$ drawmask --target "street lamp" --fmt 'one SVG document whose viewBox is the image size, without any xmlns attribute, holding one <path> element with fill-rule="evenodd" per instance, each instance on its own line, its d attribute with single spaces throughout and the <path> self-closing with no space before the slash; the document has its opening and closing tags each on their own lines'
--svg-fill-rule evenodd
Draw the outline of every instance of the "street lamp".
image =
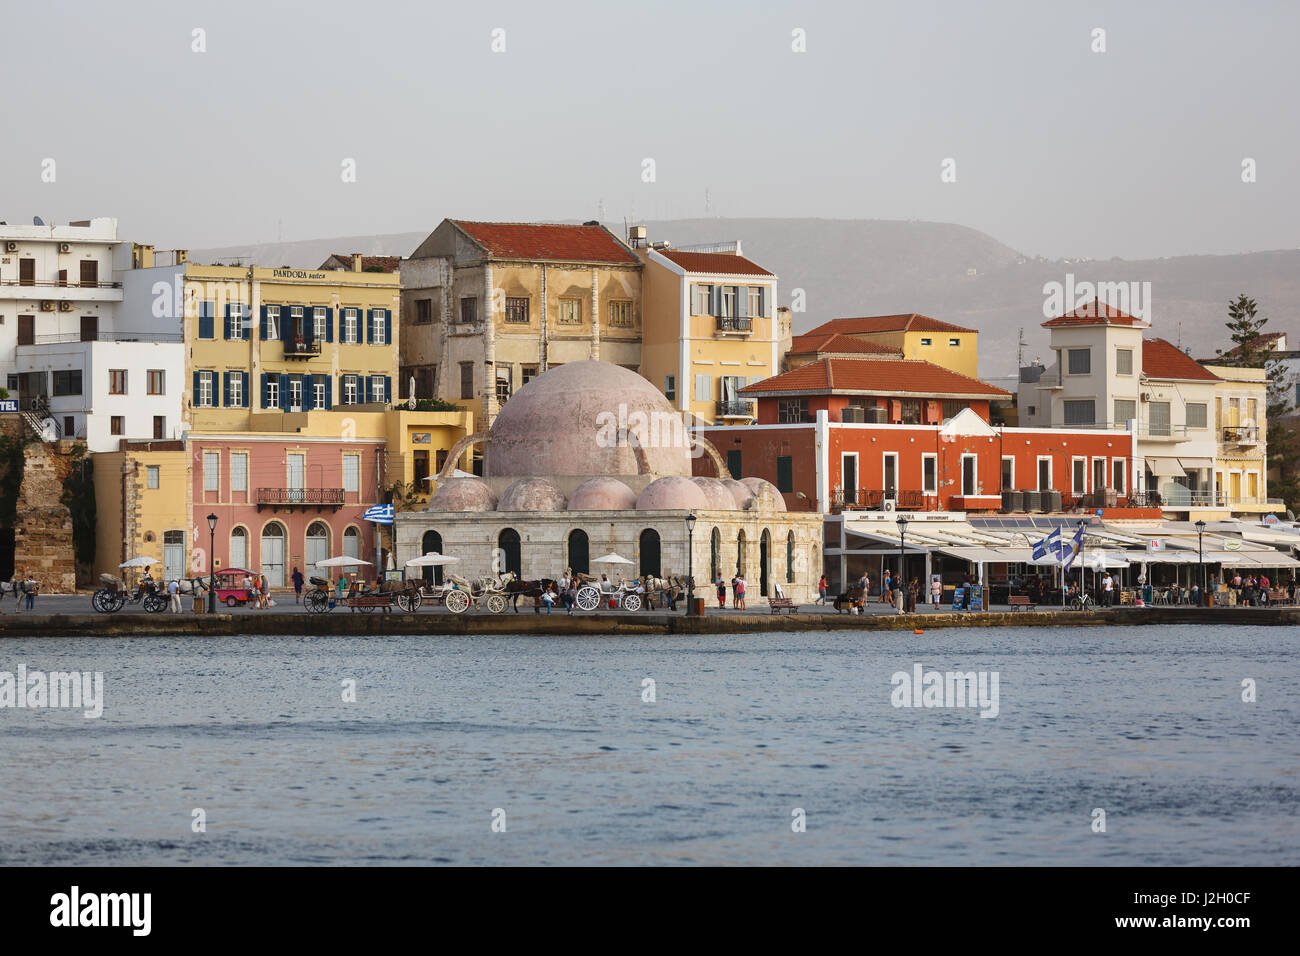
<svg viewBox="0 0 1300 956">
<path fill-rule="evenodd" d="M 1079 559 L 1080 573 L 1080 598 L 1086 600 L 1086 583 L 1085 572 L 1086 568 L 1085 564 L 1086 556 L 1086 536 L 1082 533 L 1087 525 L 1086 519 L 1080 519 L 1076 525 L 1079 531 L 1080 549 Z"/>
<path fill-rule="evenodd" d="M 906 580 L 904 571 L 905 553 L 905 531 L 908 521 L 906 517 L 900 516 L 897 520 L 900 536 L 900 559 L 898 577 L 900 599 L 901 597 L 900 610 L 906 606 L 906 600 L 901 596 L 905 595 Z"/>
<path fill-rule="evenodd" d="M 210 584 L 208 596 L 208 614 L 215 614 L 215 547 L 214 543 L 215 535 L 215 529 L 218 519 L 216 513 L 211 513 L 207 516 L 210 532 L 210 546 L 209 553 L 210 575 Z"/>
<path fill-rule="evenodd" d="M 695 614 L 693 571 L 693 531 L 698 518 L 692 513 L 685 518 L 688 532 L 688 570 L 687 603 L 686 614 L 691 615 Z"/>
<path fill-rule="evenodd" d="M 1200 568 L 1201 598 L 1203 607 L 1208 600 L 1203 553 L 1203 534 L 1207 523 L 1203 520 L 1198 520 L 1195 525 L 1198 535 L 1198 564 Z"/>
</svg>

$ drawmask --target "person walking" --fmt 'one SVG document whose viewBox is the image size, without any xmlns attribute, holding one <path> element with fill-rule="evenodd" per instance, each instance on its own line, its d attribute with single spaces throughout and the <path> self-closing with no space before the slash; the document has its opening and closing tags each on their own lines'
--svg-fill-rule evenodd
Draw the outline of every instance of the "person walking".
<svg viewBox="0 0 1300 956">
<path fill-rule="evenodd" d="M 259 588 L 259 598 L 260 602 L 259 606 L 263 609 L 268 607 L 267 603 L 269 594 L 269 580 L 264 573 L 260 575 Z"/>
<path fill-rule="evenodd" d="M 941 579 L 937 576 L 932 576 L 930 587 L 932 607 L 938 608 L 941 600 L 942 588 Z"/>
<path fill-rule="evenodd" d="M 893 604 L 893 581 L 892 572 L 887 569 L 883 573 L 881 594 L 879 603 L 886 604 Z"/>
<path fill-rule="evenodd" d="M 1103 598 L 1102 603 L 1103 607 L 1108 607 L 1112 605 L 1113 601 L 1113 580 L 1109 572 L 1110 571 L 1106 571 L 1102 580 Z"/>
<path fill-rule="evenodd" d="M 169 598 L 170 611 L 176 613 L 181 613 L 182 609 L 181 607 L 179 583 L 175 578 L 168 583 L 167 587 Z"/>
<path fill-rule="evenodd" d="M 29 611 L 33 611 L 36 597 L 39 592 L 39 582 L 29 575 L 24 581 L 25 603 L 25 609 Z"/>
<path fill-rule="evenodd" d="M 819 597 L 815 603 L 822 606 L 826 606 L 827 588 L 827 580 L 824 573 L 819 577 L 818 588 Z"/>
<path fill-rule="evenodd" d="M 301 571 L 295 566 L 292 572 L 291 579 L 295 593 L 295 603 L 301 603 L 302 594 L 304 583 L 304 577 Z"/>
</svg>

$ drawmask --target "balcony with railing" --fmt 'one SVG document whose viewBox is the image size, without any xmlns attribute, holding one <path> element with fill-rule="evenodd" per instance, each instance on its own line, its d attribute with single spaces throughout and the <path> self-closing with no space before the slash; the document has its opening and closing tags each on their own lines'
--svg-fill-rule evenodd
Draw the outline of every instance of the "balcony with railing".
<svg viewBox="0 0 1300 956">
<path fill-rule="evenodd" d="M 256 503 L 259 511 L 264 507 L 314 507 L 321 509 L 328 507 L 337 508 L 344 504 L 344 488 L 307 488 L 257 488 Z"/>
<path fill-rule="evenodd" d="M 891 502 L 896 510 L 909 511 L 934 510 L 938 508 L 938 495 L 917 490 L 901 490 L 888 492 L 877 489 L 835 487 L 832 491 L 832 505 L 834 510 L 883 510 L 886 502 Z"/>
<path fill-rule="evenodd" d="M 753 400 L 738 400 L 732 399 L 717 402 L 717 418 L 755 418 L 754 404 Z"/>
<path fill-rule="evenodd" d="M 1222 429 L 1222 442 L 1248 446 L 1258 445 L 1258 426 L 1227 426 Z"/>
<path fill-rule="evenodd" d="M 181 343 L 184 339 L 183 333 L 106 331 L 102 330 L 86 330 L 78 332 L 55 333 L 35 335 L 28 341 L 20 339 L 17 343 L 18 347 L 73 344 L 84 342 L 174 343 Z"/>
<path fill-rule="evenodd" d="M 1174 425 L 1167 423 L 1157 422 L 1153 423 L 1148 421 L 1140 424 L 1138 435 L 1140 439 L 1149 440 L 1187 441 L 1192 430 L 1187 425 Z"/>
<path fill-rule="evenodd" d="M 716 320 L 716 335 L 748 335 L 752 333 L 752 319 L 747 317 L 718 316 Z"/>
<path fill-rule="evenodd" d="M 284 358 L 295 358 L 308 359 L 320 356 L 321 352 L 321 345 L 319 340 L 305 340 L 301 338 L 284 342 Z"/>
<path fill-rule="evenodd" d="M 47 300 L 55 302 L 98 301 L 122 301 L 123 295 L 121 282 L 89 280 L 79 282 L 65 279 L 43 280 L 20 278 L 7 278 L 0 281 L 5 297 L 24 301 Z"/>
</svg>

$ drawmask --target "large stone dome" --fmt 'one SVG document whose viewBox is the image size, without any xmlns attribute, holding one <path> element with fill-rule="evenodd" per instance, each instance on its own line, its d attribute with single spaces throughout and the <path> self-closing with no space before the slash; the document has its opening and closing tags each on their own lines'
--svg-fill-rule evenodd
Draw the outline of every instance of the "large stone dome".
<svg viewBox="0 0 1300 956">
<path fill-rule="evenodd" d="M 634 510 L 636 505 L 636 495 L 627 485 L 615 478 L 597 477 L 583 482 L 569 498 L 568 510 L 573 511 L 595 510 L 599 511 Z"/>
<path fill-rule="evenodd" d="M 728 477 L 717 480 L 732 493 L 736 509 L 746 509 L 753 498 L 753 492 L 748 486 L 733 478 Z"/>
<path fill-rule="evenodd" d="M 709 502 L 709 509 L 727 511 L 736 510 L 736 503 L 730 490 L 716 478 L 703 476 L 696 476 L 692 480 L 704 493 Z"/>
<path fill-rule="evenodd" d="M 594 361 L 578 361 L 553 368 L 522 387 L 503 406 L 490 429 L 485 452 L 485 476 L 492 477 L 537 475 L 590 476 L 613 476 L 649 473 L 687 477 L 691 476 L 690 446 L 679 416 L 655 386 L 635 372 L 612 364 Z M 628 432 L 641 436 L 647 467 L 638 466 L 635 437 L 627 437 Z"/>
<path fill-rule="evenodd" d="M 477 477 L 463 477 L 461 478 L 449 478 L 439 482 L 439 486 L 430 499 L 426 510 L 438 512 L 483 512 L 496 510 L 497 498 L 487 483 Z"/>
<path fill-rule="evenodd" d="M 550 480 L 540 477 L 525 477 L 511 484 L 502 495 L 496 508 L 500 511 L 525 512 L 549 512 L 565 510 L 566 499 L 563 493 Z"/>
<path fill-rule="evenodd" d="M 740 479 L 741 484 L 750 489 L 754 496 L 754 501 L 750 506 L 752 510 L 774 511 L 782 512 L 787 510 L 783 497 L 775 485 L 764 479 L 752 476 Z"/>
<path fill-rule="evenodd" d="M 704 491 L 690 479 L 678 476 L 666 476 L 653 481 L 641 492 L 636 501 L 637 511 L 652 510 L 706 510 L 711 507 L 710 502 Z"/>
</svg>

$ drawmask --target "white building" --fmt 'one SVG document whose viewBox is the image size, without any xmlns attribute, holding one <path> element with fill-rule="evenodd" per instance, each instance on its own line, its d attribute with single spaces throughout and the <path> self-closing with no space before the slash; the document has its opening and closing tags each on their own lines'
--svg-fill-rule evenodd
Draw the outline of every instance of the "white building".
<svg viewBox="0 0 1300 956">
<path fill-rule="evenodd" d="M 1018 399 L 1021 425 L 1031 427 L 1106 429 L 1137 432 L 1137 459 L 1132 486 L 1138 504 L 1162 507 L 1167 515 L 1191 518 L 1192 513 L 1224 517 L 1234 506 L 1220 489 L 1222 470 L 1215 463 L 1223 458 L 1218 425 L 1221 414 L 1216 404 L 1221 379 L 1170 343 L 1158 338 L 1142 338 L 1149 324 L 1095 299 L 1092 304 L 1043 324 L 1051 331 L 1051 347 L 1055 357 L 1050 367 L 1022 368 Z M 1262 480 L 1254 498 L 1265 501 Z"/>
</svg>

